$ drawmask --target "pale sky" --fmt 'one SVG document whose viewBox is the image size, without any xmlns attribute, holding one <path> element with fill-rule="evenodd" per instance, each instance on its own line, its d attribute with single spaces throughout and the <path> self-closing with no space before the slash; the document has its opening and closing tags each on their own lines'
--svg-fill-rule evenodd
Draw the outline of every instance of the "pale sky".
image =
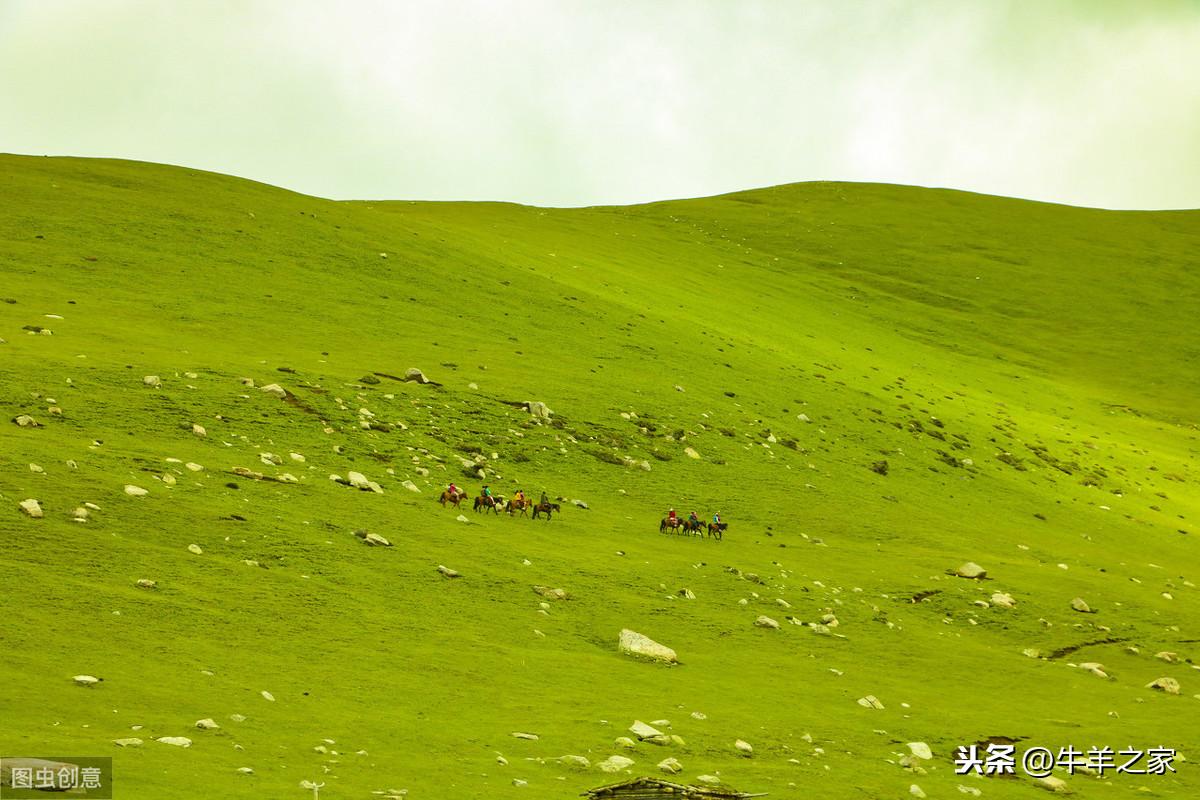
<svg viewBox="0 0 1200 800">
<path fill-rule="evenodd" d="M 0 0 L 0 152 L 118 157 L 202 167 L 330 198 L 487 199 L 550 205 L 625 203 L 703 195 L 795 181 L 852 180 L 940 186 L 1074 204 L 1116 208 L 1200 207 L 1200 0 L 774 0 L 435 0 L 427 3 L 398 0 Z"/>
</svg>

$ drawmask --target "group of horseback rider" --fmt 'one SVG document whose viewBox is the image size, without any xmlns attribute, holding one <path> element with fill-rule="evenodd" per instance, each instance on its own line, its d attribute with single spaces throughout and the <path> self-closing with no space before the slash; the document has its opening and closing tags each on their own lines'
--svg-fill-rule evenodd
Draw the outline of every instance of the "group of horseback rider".
<svg viewBox="0 0 1200 800">
<path fill-rule="evenodd" d="M 685 533 L 694 533 L 701 536 L 706 532 L 719 540 L 727 527 L 727 523 L 723 522 L 719 510 L 714 513 L 711 522 L 705 525 L 694 510 L 688 515 L 687 519 L 681 519 L 673 507 L 668 509 L 667 516 L 660 524 L 660 532 L 668 532 L 681 531 Z"/>
<path fill-rule="evenodd" d="M 540 500 L 535 504 L 522 489 L 518 488 L 510 499 L 495 495 L 488 484 L 484 484 L 479 495 L 474 500 L 474 511 L 490 510 L 497 514 L 502 509 L 511 514 L 518 511 L 526 515 L 532 509 L 534 518 L 544 514 L 548 520 L 552 511 L 561 511 L 559 503 L 552 503 L 544 489 L 541 493 Z M 451 482 L 441 496 L 440 501 L 444 507 L 448 502 L 456 507 L 468 496 L 466 490 Z"/>
</svg>

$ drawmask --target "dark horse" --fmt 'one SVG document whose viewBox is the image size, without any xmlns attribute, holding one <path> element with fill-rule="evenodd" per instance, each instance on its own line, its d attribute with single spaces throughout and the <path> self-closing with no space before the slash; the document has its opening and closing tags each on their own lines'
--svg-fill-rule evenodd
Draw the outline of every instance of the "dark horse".
<svg viewBox="0 0 1200 800">
<path fill-rule="evenodd" d="M 519 511 L 524 515 L 528 516 L 528 510 L 532 503 L 528 498 L 523 500 L 514 498 L 508 501 L 506 505 L 506 511 L 511 515 L 515 511 Z"/>
<path fill-rule="evenodd" d="M 502 505 L 502 501 L 497 498 L 482 495 L 475 498 L 473 508 L 478 513 L 482 508 L 485 513 L 489 510 L 498 515 L 498 507 Z"/>
<path fill-rule="evenodd" d="M 460 507 L 461 502 L 465 499 L 465 492 L 452 493 L 448 490 L 444 490 L 439 498 L 439 502 L 445 507 L 448 502 L 452 504 L 457 508 Z"/>
<path fill-rule="evenodd" d="M 547 521 L 550 520 L 552 512 L 561 512 L 560 504 L 547 502 L 543 503 L 538 503 L 533 506 L 533 519 L 538 518 L 539 514 L 544 514 Z"/>
<path fill-rule="evenodd" d="M 694 534 L 702 537 L 704 534 L 704 523 L 698 519 L 694 520 L 688 519 L 683 521 L 682 526 L 683 532 L 689 534 Z"/>
<path fill-rule="evenodd" d="M 721 522 L 723 523 L 709 523 L 707 527 L 708 535 L 715 538 L 719 541 L 723 538 L 723 534 L 729 524 Z"/>
<path fill-rule="evenodd" d="M 677 517 L 673 525 L 670 517 L 662 519 L 660 523 L 660 533 L 667 532 L 672 532 L 681 527 L 682 522 Z"/>
</svg>

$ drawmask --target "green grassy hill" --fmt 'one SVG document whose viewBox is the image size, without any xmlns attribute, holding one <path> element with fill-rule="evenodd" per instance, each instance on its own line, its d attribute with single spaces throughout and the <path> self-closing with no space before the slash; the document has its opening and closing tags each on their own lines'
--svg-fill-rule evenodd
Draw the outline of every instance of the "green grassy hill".
<svg viewBox="0 0 1200 800">
<path fill-rule="evenodd" d="M 679 759 L 681 783 L 706 775 L 773 798 L 906 798 L 915 783 L 928 797 L 1042 797 L 1032 780 L 955 776 L 957 746 L 1006 738 L 1023 747 L 1171 747 L 1200 760 L 1199 431 L 1200 212 L 1106 212 L 944 191 L 869 184 L 796 184 L 712 198 L 616 208 L 544 209 L 492 203 L 331 202 L 225 176 L 140 163 L 0 156 L 0 647 L 0 755 L 112 755 L 121 797 L 311 797 L 300 781 L 323 782 L 322 798 L 566 798 Z M 478 491 L 478 470 L 498 493 L 546 491 L 564 506 L 549 523 L 441 508 L 435 497 L 450 480 Z M 1197 797 L 1200 777 L 1180 758 L 1174 775 L 1061 775 L 1079 797 Z M 668 506 L 728 520 L 724 541 L 661 535 L 657 527 Z M 674 647 L 682 664 L 667 668 L 617 652 L 623 627 Z M 616 745 L 635 719 L 654 723 L 683 743 Z M 381 485 L 379 494 L 331 480 L 354 471 Z M 615 754 L 635 760 L 628 772 L 605 774 L 596 765 Z M 948 574 L 968 560 L 988 570 L 980 582 Z M 1178 696 L 1145 687 L 1161 676 L 1179 681 Z M 932 760 L 906 759 L 909 741 L 929 744 Z M 385 536 L 393 547 L 365 547 L 356 529 Z M 564 588 L 570 600 L 545 600 L 533 586 Z M 167 735 L 192 738 L 187 750 L 154 741 Z M 546 402 L 552 417 L 531 416 L 525 402 Z M 43 519 L 21 512 L 24 499 L 37 499 Z M 72 683 L 82 673 L 105 679 L 91 688 Z M 434 383 L 401 380 L 415 366 Z"/>
</svg>

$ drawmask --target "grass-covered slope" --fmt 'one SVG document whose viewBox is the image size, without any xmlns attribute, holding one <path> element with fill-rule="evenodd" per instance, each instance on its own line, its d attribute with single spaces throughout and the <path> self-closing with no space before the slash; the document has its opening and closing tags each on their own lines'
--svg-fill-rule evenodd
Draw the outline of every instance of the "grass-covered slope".
<svg viewBox="0 0 1200 800">
<path fill-rule="evenodd" d="M 773 797 L 871 798 L 960 796 L 959 784 L 998 799 L 1037 796 L 1033 781 L 956 777 L 951 759 L 956 746 L 1003 736 L 1027 746 L 1175 747 L 1195 759 L 1200 701 L 1198 572 L 1200 213 L 1099 212 L 944 191 L 858 184 L 808 184 L 636 207 L 556 210 L 487 203 L 336 203 L 195 170 L 122 162 L 0 157 L 0 648 L 0 755 L 113 755 L 122 797 L 305 797 L 300 780 L 325 782 L 321 797 L 566 797 L 619 778 L 594 766 L 615 753 L 635 759 L 629 774 L 659 774 L 656 763 L 675 756 L 685 783 L 707 774 Z M 450 479 L 478 490 L 477 469 L 503 494 L 518 486 L 567 499 L 552 522 L 463 515 L 434 502 Z M 1081 797 L 1197 796 L 1193 760 L 1169 776 L 1063 776 Z M 660 536 L 657 523 L 669 505 L 731 523 L 723 542 Z M 620 629 L 629 627 L 677 649 L 682 665 L 664 668 L 617 653 Z M 634 720 L 667 720 L 684 744 L 615 746 Z M 330 481 L 353 470 L 381 484 L 382 495 Z M 935 754 L 914 773 L 900 762 L 916 740 Z M 970 559 L 989 571 L 983 582 L 946 574 Z M 1144 688 L 1160 676 L 1179 680 L 1179 696 Z M 384 535 L 394 547 L 365 547 L 354 530 Z M 839 624 L 826 635 L 803 625 L 833 613 Z M 532 586 L 562 587 L 572 599 L 545 601 Z M 554 417 L 535 419 L 520 403 L 545 401 Z M 395 381 L 416 366 L 438 385 Z M 190 736 L 188 750 L 155 742 L 160 736 Z M 45 512 L 33 520 L 17 504 L 32 497 Z M 71 682 L 80 673 L 105 678 L 90 689 Z M 98 506 L 83 523 L 71 517 L 84 502 Z M 1013 609 L 991 603 L 993 592 L 1012 594 Z M 759 614 L 781 622 L 778 631 L 754 626 Z M 1100 661 L 1107 679 L 1076 665 Z M 556 759 L 584 755 L 586 770 Z M 1080 596 L 1096 613 L 1071 610 Z M 257 387 L 281 384 L 285 399 Z M 870 693 L 885 709 L 858 705 Z"/>
</svg>

